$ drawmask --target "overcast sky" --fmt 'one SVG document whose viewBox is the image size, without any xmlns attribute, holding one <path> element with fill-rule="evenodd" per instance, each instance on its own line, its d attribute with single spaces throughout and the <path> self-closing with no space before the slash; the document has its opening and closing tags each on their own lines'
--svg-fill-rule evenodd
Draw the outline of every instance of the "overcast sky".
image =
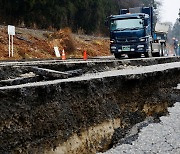
<svg viewBox="0 0 180 154">
<path fill-rule="evenodd" d="M 161 21 L 164 22 L 169 21 L 173 23 L 175 23 L 176 19 L 178 18 L 178 14 L 180 6 L 180 0 L 161 0 L 163 5 L 162 4 L 161 11 L 161 15 L 160 13 Z"/>
</svg>

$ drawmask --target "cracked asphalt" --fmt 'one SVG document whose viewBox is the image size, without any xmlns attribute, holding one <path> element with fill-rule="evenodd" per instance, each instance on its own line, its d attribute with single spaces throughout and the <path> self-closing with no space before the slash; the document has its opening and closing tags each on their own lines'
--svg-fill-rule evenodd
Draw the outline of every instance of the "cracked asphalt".
<svg viewBox="0 0 180 154">
<path fill-rule="evenodd" d="M 180 154 L 180 102 L 177 102 L 172 108 L 168 108 L 169 114 L 170 115 L 160 117 L 161 122 L 159 123 L 152 123 L 145 127 L 140 131 L 138 139 L 134 141 L 130 144 L 123 144 L 113 148 L 104 153 L 105 154 L 158 154 Z"/>
</svg>

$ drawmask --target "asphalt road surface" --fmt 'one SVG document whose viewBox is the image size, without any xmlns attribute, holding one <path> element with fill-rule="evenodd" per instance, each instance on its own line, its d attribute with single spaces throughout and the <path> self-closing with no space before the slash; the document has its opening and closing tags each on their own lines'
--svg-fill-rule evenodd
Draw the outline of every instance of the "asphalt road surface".
<svg viewBox="0 0 180 154">
<path fill-rule="evenodd" d="M 132 142 L 132 144 L 123 144 L 109 150 L 110 151 L 105 152 L 105 154 L 180 154 L 180 106 L 180 102 L 179 102 L 174 105 L 174 107 L 168 109 L 169 113 L 169 115 L 168 116 L 164 116 L 160 118 L 161 122 L 159 123 L 154 123 L 150 124 L 142 129 L 137 140 Z"/>
</svg>

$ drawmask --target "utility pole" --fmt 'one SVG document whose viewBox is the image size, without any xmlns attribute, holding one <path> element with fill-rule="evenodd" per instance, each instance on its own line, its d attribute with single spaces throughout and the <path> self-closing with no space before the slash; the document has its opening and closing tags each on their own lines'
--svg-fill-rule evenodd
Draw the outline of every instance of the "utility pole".
<svg viewBox="0 0 180 154">
<path fill-rule="evenodd" d="M 179 14 L 178 12 L 179 18 L 179 23 L 180 21 L 180 8 L 179 10 Z"/>
</svg>

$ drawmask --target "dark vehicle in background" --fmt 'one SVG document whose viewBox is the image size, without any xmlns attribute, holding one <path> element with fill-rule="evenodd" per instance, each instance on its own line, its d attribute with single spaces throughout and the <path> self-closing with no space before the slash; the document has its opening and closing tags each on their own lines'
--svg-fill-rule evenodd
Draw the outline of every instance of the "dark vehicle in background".
<svg viewBox="0 0 180 154">
<path fill-rule="evenodd" d="M 116 58 L 120 58 L 123 54 L 127 54 L 129 58 L 138 57 L 140 57 L 143 53 L 145 57 L 150 57 L 153 55 L 159 55 L 155 53 L 160 51 L 159 50 L 155 50 L 153 49 L 154 37 L 155 28 L 153 7 L 137 7 L 139 8 L 121 9 L 120 11 L 120 15 L 112 15 L 108 18 L 108 22 L 105 24 L 109 26 L 110 32 L 110 49 L 111 53 L 115 55 Z"/>
</svg>

